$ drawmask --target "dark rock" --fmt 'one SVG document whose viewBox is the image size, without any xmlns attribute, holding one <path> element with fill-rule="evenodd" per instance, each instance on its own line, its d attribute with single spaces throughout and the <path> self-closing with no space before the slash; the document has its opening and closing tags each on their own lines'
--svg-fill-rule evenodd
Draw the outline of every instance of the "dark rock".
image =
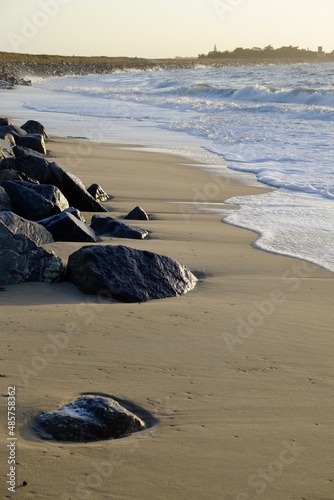
<svg viewBox="0 0 334 500">
<path fill-rule="evenodd" d="M 145 429 L 145 424 L 141 419 L 123 407 L 116 401 L 111 398 L 107 397 L 91 395 L 84 395 L 58 409 L 49 413 L 43 413 L 35 419 L 33 426 L 37 433 L 44 439 L 52 439 L 60 441 L 83 442 L 88 442 L 121 438 Z"/>
<path fill-rule="evenodd" d="M 28 221 L 11 212 L 5 211 L 0 213 L 0 286 L 17 284 L 24 281 L 33 281 L 52 282 L 61 279 L 64 273 L 64 267 L 60 258 L 53 253 L 37 246 L 53 242 L 52 235 L 42 226 L 34 222 Z"/>
<path fill-rule="evenodd" d="M 84 217 L 79 210 L 73 207 L 69 207 L 64 210 L 65 213 L 69 213 L 75 216 L 77 219 L 86 224 L 86 221 Z"/>
<path fill-rule="evenodd" d="M 41 158 L 45 158 L 45 154 L 44 153 L 40 153 L 28 147 L 20 146 L 14 146 L 13 148 L 13 152 L 16 158 L 18 158 L 22 156 L 30 155 Z"/>
<path fill-rule="evenodd" d="M 28 134 L 22 137 L 15 141 L 18 146 L 26 147 L 43 154 L 46 154 L 46 150 L 44 138 L 42 135 L 38 134 Z"/>
<path fill-rule="evenodd" d="M 19 139 L 21 137 L 27 134 L 26 133 L 23 129 L 14 125 L 9 125 L 7 126 L 0 126 L 0 138 L 5 139 L 5 135 L 10 134 L 14 137 L 15 141 Z"/>
<path fill-rule="evenodd" d="M 110 217 L 106 217 L 94 215 L 91 222 L 91 227 L 97 235 L 101 235 L 119 238 L 139 239 L 143 239 L 149 234 L 146 230 L 136 227 L 132 227 L 114 219 Z"/>
<path fill-rule="evenodd" d="M 44 127 L 40 122 L 34 120 L 30 120 L 21 126 L 21 129 L 25 130 L 28 134 L 39 134 L 43 136 L 45 140 L 46 138 L 47 140 L 48 136 Z"/>
<path fill-rule="evenodd" d="M 11 169 L 16 170 L 16 159 L 13 157 L 9 157 L 11 158 L 6 158 L 1 161 L 0 164 L 0 170 L 5 169 Z"/>
<path fill-rule="evenodd" d="M 186 267 L 171 258 L 150 252 L 137 250 L 122 246 L 86 246 L 75 252 L 69 257 L 67 271 L 68 280 L 72 282 L 85 294 L 104 295 L 126 302 L 142 302 L 153 299 L 158 299 L 183 295 L 195 287 L 197 279 Z"/>
<path fill-rule="evenodd" d="M 75 176 L 64 170 L 54 162 L 50 162 L 44 159 L 29 155 L 20 157 L 15 160 L 15 169 L 23 172 L 29 177 L 37 180 L 43 184 L 51 184 L 57 186 L 62 192 L 68 201 L 70 205 L 83 211 L 104 212 L 108 211 L 103 207 L 90 195 L 81 181 Z"/>
<path fill-rule="evenodd" d="M 0 127 L 4 126 L 8 126 L 12 124 L 9 118 L 0 118 Z"/>
<path fill-rule="evenodd" d="M 50 185 L 34 184 L 23 181 L 6 181 L 2 183 L 2 185 L 6 191 L 10 198 L 14 212 L 26 219 L 36 221 L 59 213 L 69 206 L 67 201 L 63 195 L 57 187 Z"/>
<path fill-rule="evenodd" d="M 41 224 L 52 234 L 55 241 L 84 242 L 97 242 L 98 240 L 94 232 L 94 231 L 72 214 L 67 212 L 63 212 L 47 219 L 40 220 L 39 223 Z"/>
<path fill-rule="evenodd" d="M 15 285 L 24 282 L 45 282 L 49 283 L 59 281 L 62 277 L 64 273 L 64 267 L 60 258 L 56 256 L 53 252 L 49 252 L 42 248 L 38 248 L 27 253 L 21 254 L 11 250 L 0 250 L 0 285 Z"/>
<path fill-rule="evenodd" d="M 18 172 L 14 170 L 10 169 L 1 169 L 0 172 L 0 183 L 7 181 L 20 180 L 20 176 Z"/>
<path fill-rule="evenodd" d="M 129 214 L 124 217 L 124 219 L 133 220 L 149 220 L 149 216 L 147 214 L 140 206 L 136 206 L 133 210 L 129 212 Z"/>
<path fill-rule="evenodd" d="M 87 190 L 92 196 L 95 200 L 102 202 L 106 201 L 110 198 L 108 194 L 104 191 L 102 187 L 97 184 L 92 184 L 91 186 L 87 188 Z"/>
<path fill-rule="evenodd" d="M 26 220 L 16 214 L 9 211 L 4 211 L 0 213 L 0 249 L 6 249 L 13 250 L 21 254 L 29 252 L 31 250 L 35 250 L 38 246 L 54 242 L 51 233 L 38 223 Z"/>
<path fill-rule="evenodd" d="M 0 211 L 12 211 L 12 208 L 9 196 L 7 194 L 2 186 L 0 186 Z M 1 174 L 2 170 L 1 172 L 0 170 L 0 176 Z"/>
</svg>

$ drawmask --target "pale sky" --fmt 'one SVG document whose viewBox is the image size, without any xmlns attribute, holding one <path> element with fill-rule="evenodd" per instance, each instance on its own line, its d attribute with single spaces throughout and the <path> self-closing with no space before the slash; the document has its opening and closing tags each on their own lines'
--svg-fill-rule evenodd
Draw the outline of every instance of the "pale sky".
<svg viewBox="0 0 334 500">
<path fill-rule="evenodd" d="M 152 58 L 182 56 L 193 56 L 210 51 L 216 42 L 218 50 L 232 50 L 237 47 L 262 47 L 273 45 L 276 49 L 287 44 L 316 50 L 320 44 L 326 52 L 334 51 L 334 0 L 6 0 L 1 3 L 0 51 L 39 54 L 127 56 Z"/>
</svg>

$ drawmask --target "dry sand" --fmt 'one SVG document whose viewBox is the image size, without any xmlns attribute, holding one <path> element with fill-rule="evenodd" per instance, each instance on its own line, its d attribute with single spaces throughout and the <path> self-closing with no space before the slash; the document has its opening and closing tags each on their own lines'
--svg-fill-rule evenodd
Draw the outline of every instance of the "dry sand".
<svg viewBox="0 0 334 500">
<path fill-rule="evenodd" d="M 140 304 L 104 303 L 83 295 L 71 284 L 28 284 L 10 287 L 0 293 L 1 315 L 1 392 L 15 384 L 17 403 L 17 491 L 9 495 L 6 484 L 8 447 L 5 397 L 1 398 L 1 498 L 48 499 L 116 499 L 333 500 L 334 495 L 333 448 L 333 302 L 334 282 L 332 273 L 298 260 L 265 253 L 253 248 L 254 233 L 224 224 L 221 216 L 196 211 L 192 201 L 221 202 L 231 196 L 264 191 L 212 176 L 175 156 L 73 141 L 57 140 L 48 144 L 60 165 L 78 175 L 88 185 L 98 181 L 114 198 L 106 204 L 114 216 L 124 215 L 138 203 L 156 219 L 136 225 L 150 230 L 150 238 L 142 241 L 111 241 L 165 254 L 185 263 L 200 279 L 195 290 L 182 297 Z M 84 392 L 103 393 L 128 400 L 153 414 L 158 425 L 124 439 L 90 444 L 66 444 L 43 441 L 34 436 L 29 421 L 40 412 L 54 409 Z M 64 259 L 83 244 L 57 243 L 49 246 Z"/>
</svg>

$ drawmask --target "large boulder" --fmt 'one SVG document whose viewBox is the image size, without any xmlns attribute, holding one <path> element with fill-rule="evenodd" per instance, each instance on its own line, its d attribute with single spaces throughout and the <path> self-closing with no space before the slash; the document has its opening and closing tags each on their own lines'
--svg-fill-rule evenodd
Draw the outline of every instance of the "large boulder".
<svg viewBox="0 0 334 500">
<path fill-rule="evenodd" d="M 43 184 L 51 184 L 57 186 L 62 192 L 68 201 L 70 205 L 83 211 L 102 212 L 108 211 L 103 207 L 90 195 L 79 178 L 66 171 L 54 162 L 50 162 L 44 159 L 32 155 L 20 156 L 15 161 L 15 169 L 23 172 L 29 177 L 37 180 Z"/>
<path fill-rule="evenodd" d="M 10 119 L 6 117 L 1 117 L 0 120 L 0 127 L 4 126 L 8 126 L 12 124 Z"/>
<path fill-rule="evenodd" d="M 93 395 L 86 395 L 80 397 L 56 410 L 48 413 L 43 413 L 36 418 L 33 426 L 36 432 L 44 439 L 72 442 L 88 442 L 121 438 L 145 429 L 145 423 L 138 417 L 122 406 L 116 401 L 108 397 Z"/>
<path fill-rule="evenodd" d="M 148 215 L 140 206 L 137 206 L 127 214 L 124 218 L 124 219 L 131 220 L 149 220 L 149 216 Z"/>
<path fill-rule="evenodd" d="M 71 213 L 66 211 L 46 219 L 41 220 L 38 222 L 42 225 L 52 234 L 55 241 L 82 242 L 96 242 L 99 240 L 93 230 Z"/>
<path fill-rule="evenodd" d="M 10 211 L 2 211 L 0 214 L 0 248 L 3 249 L 13 250 L 22 254 L 34 250 L 39 246 L 53 242 L 54 240 L 51 233 L 46 230 L 43 226 L 35 222 L 29 221 Z"/>
<path fill-rule="evenodd" d="M 46 154 L 46 150 L 44 138 L 42 135 L 38 134 L 26 134 L 25 136 L 21 137 L 17 140 L 16 139 L 16 144 L 19 146 L 26 147 L 43 154 Z"/>
<path fill-rule="evenodd" d="M 28 120 L 26 123 L 21 126 L 21 129 L 25 130 L 28 134 L 39 134 L 43 136 L 45 140 L 46 139 L 48 138 L 45 128 L 40 122 L 33 120 Z"/>
<path fill-rule="evenodd" d="M 90 246 L 84 247 L 69 256 L 67 271 L 67 278 L 73 283 L 85 294 L 98 295 L 105 295 L 126 302 L 142 302 L 150 300 L 183 295 L 195 287 L 197 279 L 186 267 L 171 258 L 146 251 L 137 250 L 123 246 L 112 246 Z"/>
<path fill-rule="evenodd" d="M 3 186 L 10 198 L 13 209 L 14 212 L 23 217 L 29 220 L 36 221 L 59 213 L 63 210 L 69 207 L 67 200 L 58 188 L 52 185 L 35 184 L 23 181 L 17 181 L 6 181 L 1 184 Z"/>
<path fill-rule="evenodd" d="M 64 273 L 64 267 L 60 258 L 53 253 L 37 246 L 53 242 L 53 237 L 44 227 L 34 222 L 28 221 L 11 212 L 0 212 L 0 285 L 12 285 L 28 281 L 53 282 L 61 279 Z"/>
<path fill-rule="evenodd" d="M 91 222 L 91 227 L 97 235 L 101 235 L 119 238 L 139 239 L 143 239 L 149 234 L 146 230 L 139 228 L 130 226 L 110 217 L 106 217 L 94 215 Z"/>
</svg>

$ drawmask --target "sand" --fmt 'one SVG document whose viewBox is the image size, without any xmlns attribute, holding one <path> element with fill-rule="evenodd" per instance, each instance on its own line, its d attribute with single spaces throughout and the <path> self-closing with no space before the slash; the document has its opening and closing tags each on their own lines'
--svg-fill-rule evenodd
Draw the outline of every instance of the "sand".
<svg viewBox="0 0 334 500">
<path fill-rule="evenodd" d="M 211 175 L 183 158 L 135 149 L 57 139 L 47 144 L 58 163 L 79 176 L 87 186 L 96 181 L 114 197 L 106 205 L 114 216 L 126 215 L 137 203 L 154 216 L 154 220 L 136 224 L 150 231 L 150 237 L 144 241 L 112 240 L 113 244 L 124 244 L 165 254 L 187 265 L 200 278 L 195 290 L 182 297 L 140 304 L 108 303 L 83 295 L 71 284 L 27 284 L 9 287 L 0 292 L 1 316 L 1 393 L 16 386 L 16 494 L 7 492 L 7 398 L 1 398 L 1 498 L 48 499 L 116 499 L 333 500 L 334 494 L 333 447 L 333 274 L 303 261 L 262 252 L 251 247 L 256 238 L 254 233 L 225 224 L 222 216 L 198 211 L 192 202 L 219 203 L 232 196 L 265 191 Z M 124 439 L 87 444 L 71 444 L 42 441 L 31 431 L 30 422 L 39 412 L 52 410 L 86 392 L 106 394 L 129 401 L 152 414 L 157 425 Z M 64 259 L 83 244 L 56 243 L 48 246 Z"/>
</svg>

